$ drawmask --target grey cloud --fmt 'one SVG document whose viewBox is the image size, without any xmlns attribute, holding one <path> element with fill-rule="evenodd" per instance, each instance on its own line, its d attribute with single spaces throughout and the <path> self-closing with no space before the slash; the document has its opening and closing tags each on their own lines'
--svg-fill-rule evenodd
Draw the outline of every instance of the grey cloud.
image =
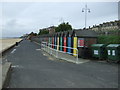
<svg viewBox="0 0 120 90">
<path fill-rule="evenodd" d="M 38 32 L 38 29 L 41 28 L 48 27 L 52 25 L 57 25 L 61 23 L 63 21 L 68 21 L 73 27 L 74 28 L 83 28 L 84 26 L 84 13 L 81 12 L 82 8 L 84 8 L 85 4 L 86 3 L 79 2 L 69 3 L 65 2 L 59 3 L 51 3 L 53 2 L 47 3 L 27 3 L 23 2 L 25 3 L 4 3 L 3 6 L 3 10 L 4 20 L 6 23 L 3 32 L 3 36 L 19 36 L 22 34 L 33 31 Z M 117 2 L 105 2 L 101 3 L 95 2 L 89 2 L 91 3 L 87 3 L 89 8 L 91 9 L 91 13 L 88 13 L 87 26 L 91 26 L 94 24 L 98 24 L 107 21 L 116 20 L 118 17 L 118 9 Z M 63 20 L 60 19 L 62 18 Z"/>
</svg>

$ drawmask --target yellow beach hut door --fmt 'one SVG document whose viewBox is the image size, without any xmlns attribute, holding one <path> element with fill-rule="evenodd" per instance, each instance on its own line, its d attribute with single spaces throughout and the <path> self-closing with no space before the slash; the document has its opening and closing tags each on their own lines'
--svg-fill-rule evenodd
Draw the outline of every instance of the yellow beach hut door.
<svg viewBox="0 0 120 90">
<path fill-rule="evenodd" d="M 73 48 L 76 48 L 76 49 L 73 49 L 73 54 L 74 56 L 78 56 L 76 55 L 77 53 L 77 49 L 76 51 L 77 48 L 77 37 L 74 37 L 73 44 Z"/>
</svg>

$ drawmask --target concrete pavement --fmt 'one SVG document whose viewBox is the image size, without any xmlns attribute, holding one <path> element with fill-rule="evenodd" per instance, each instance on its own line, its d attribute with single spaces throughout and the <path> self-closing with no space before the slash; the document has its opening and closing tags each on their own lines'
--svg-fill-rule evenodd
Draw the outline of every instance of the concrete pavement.
<svg viewBox="0 0 120 90">
<path fill-rule="evenodd" d="M 10 51 L 12 52 L 7 53 L 5 58 L 3 59 L 6 59 L 11 62 L 12 62 L 12 73 L 10 82 L 9 87 L 12 88 L 117 88 L 118 86 L 118 65 L 116 64 L 111 64 L 100 62 L 91 61 L 79 64 L 68 63 L 68 62 L 62 60 L 58 60 L 55 58 L 42 51 L 41 52 L 40 46 L 32 42 L 24 40 L 24 41 L 19 44 L 18 46 L 13 48 L 14 49 Z"/>
</svg>

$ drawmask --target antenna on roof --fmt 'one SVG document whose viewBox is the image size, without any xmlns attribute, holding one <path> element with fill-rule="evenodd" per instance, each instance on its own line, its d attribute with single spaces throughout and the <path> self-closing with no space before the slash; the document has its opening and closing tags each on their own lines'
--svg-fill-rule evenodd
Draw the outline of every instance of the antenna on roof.
<svg viewBox="0 0 120 90">
<path fill-rule="evenodd" d="M 64 19 L 61 17 L 59 20 L 59 22 L 64 23 Z"/>
</svg>

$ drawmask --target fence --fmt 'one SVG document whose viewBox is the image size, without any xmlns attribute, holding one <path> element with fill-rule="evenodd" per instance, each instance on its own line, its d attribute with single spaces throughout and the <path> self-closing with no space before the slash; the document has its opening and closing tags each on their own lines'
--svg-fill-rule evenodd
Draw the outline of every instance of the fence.
<svg viewBox="0 0 120 90">
<path fill-rule="evenodd" d="M 55 56 L 56 58 L 66 60 L 70 62 L 73 62 L 78 63 L 78 49 L 77 48 L 73 48 L 69 47 L 56 45 L 45 42 L 42 42 L 41 45 L 41 49 L 50 54 L 51 55 Z M 72 50 L 73 49 L 74 51 L 75 49 L 77 53 L 75 54 L 71 53 L 58 50 L 58 46 L 60 49 L 60 47 L 68 49 L 68 48 Z M 56 48 L 53 48 L 54 47 Z M 73 55 L 74 55 L 74 56 L 73 57 Z"/>
</svg>

